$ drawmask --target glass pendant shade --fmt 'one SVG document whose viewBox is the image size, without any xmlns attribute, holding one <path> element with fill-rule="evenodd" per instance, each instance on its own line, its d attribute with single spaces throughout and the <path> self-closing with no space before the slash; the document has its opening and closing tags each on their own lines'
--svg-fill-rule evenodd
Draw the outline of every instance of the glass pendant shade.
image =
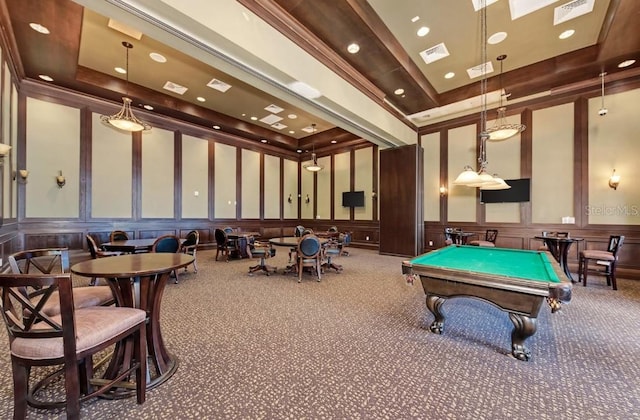
<svg viewBox="0 0 640 420">
<path fill-rule="evenodd" d="M 133 114 L 131 108 L 131 99 L 127 97 L 123 97 L 123 107 L 118 113 L 110 116 L 105 115 L 101 116 L 101 121 L 123 131 L 133 132 L 142 131 L 146 131 L 151 129 L 150 125 L 136 118 Z"/>
<path fill-rule="evenodd" d="M 465 166 L 464 170 L 458 176 L 453 182 L 454 185 L 462 185 L 467 186 L 471 183 L 478 182 L 478 174 L 469 166 Z"/>
<path fill-rule="evenodd" d="M 323 169 L 323 166 L 322 166 L 317 163 L 316 154 L 312 152 L 312 163 L 304 166 L 305 169 L 311 172 L 317 172 Z"/>
<path fill-rule="evenodd" d="M 482 190 L 500 190 L 509 189 L 512 187 L 506 183 L 503 179 L 494 174 L 493 177 L 493 182 L 490 184 L 484 185 L 479 188 Z"/>
</svg>

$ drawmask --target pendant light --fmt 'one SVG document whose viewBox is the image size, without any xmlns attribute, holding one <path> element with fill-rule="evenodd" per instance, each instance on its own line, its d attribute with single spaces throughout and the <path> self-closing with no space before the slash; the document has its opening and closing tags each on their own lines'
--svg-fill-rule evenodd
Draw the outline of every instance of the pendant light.
<svg viewBox="0 0 640 420">
<path fill-rule="evenodd" d="M 607 73 L 606 72 L 602 72 L 599 76 L 601 77 L 601 107 L 598 113 L 601 117 L 607 115 L 608 111 L 604 104 L 605 86 L 605 80 L 604 80 Z"/>
<path fill-rule="evenodd" d="M 481 189 L 506 189 L 511 188 L 504 180 L 495 175 L 491 175 L 487 170 L 488 163 L 486 149 L 486 143 L 490 138 L 489 130 L 486 129 L 487 113 L 487 78 L 485 65 L 487 62 L 487 37 L 486 6 L 485 1 L 481 0 L 482 4 L 482 9 L 480 13 L 481 43 L 481 56 L 482 78 L 480 82 L 480 95 L 481 101 L 480 124 L 480 153 L 478 159 L 479 169 L 476 173 L 471 166 L 466 166 L 453 183 L 455 185 L 460 185 L 472 187 L 478 187 Z"/>
<path fill-rule="evenodd" d="M 496 141 L 505 140 L 514 136 L 520 133 L 526 129 L 526 126 L 522 124 L 509 124 L 506 119 L 506 106 L 502 102 L 504 96 L 505 100 L 511 95 L 507 94 L 503 91 L 502 81 L 503 67 L 503 62 L 508 56 L 503 54 L 496 58 L 500 63 L 500 103 L 497 112 L 497 118 L 493 127 L 487 129 L 489 136 L 489 140 Z"/>
<path fill-rule="evenodd" d="M 116 114 L 108 116 L 104 115 L 100 116 L 101 121 L 106 124 L 123 131 L 131 132 L 146 131 L 151 130 L 151 126 L 147 123 L 140 120 L 134 116 L 131 107 L 132 100 L 129 97 L 125 96 L 121 99 L 123 100 L 123 105 L 120 111 Z M 125 91 L 128 95 L 129 71 L 129 50 L 134 46 L 130 43 L 123 40 L 122 44 L 125 48 L 126 54 L 126 87 Z"/>
<path fill-rule="evenodd" d="M 312 163 L 310 164 L 305 165 L 304 168 L 308 171 L 313 172 L 317 172 L 323 169 L 323 166 L 319 165 L 317 161 L 314 144 L 312 142 Z M 312 136 L 316 129 L 316 125 L 314 122 L 312 125 L 311 123 L 312 129 Z"/>
</svg>

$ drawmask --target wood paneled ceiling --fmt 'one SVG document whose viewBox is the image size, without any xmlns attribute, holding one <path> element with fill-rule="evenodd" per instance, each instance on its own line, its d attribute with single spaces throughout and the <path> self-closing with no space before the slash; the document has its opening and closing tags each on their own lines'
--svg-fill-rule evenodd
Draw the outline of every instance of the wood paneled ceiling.
<svg viewBox="0 0 640 420">
<path fill-rule="evenodd" d="M 92 5 L 106 2 L 59 0 L 0 0 L 5 41 L 17 66 L 18 76 L 39 81 L 39 75 L 46 74 L 53 78 L 53 84 L 119 102 L 122 95 L 132 96 L 135 106 L 152 105 L 154 112 L 208 127 L 218 125 L 224 131 L 257 141 L 264 139 L 271 145 L 288 152 L 314 147 L 319 152 L 362 144 L 365 140 L 321 118 L 313 112 L 293 105 L 194 58 L 185 51 L 178 51 L 143 33 L 139 41 L 109 26 L 109 18 L 93 10 Z M 473 0 L 430 1 L 388 0 L 237 0 L 242 5 L 278 30 L 416 131 L 467 99 L 479 95 L 479 78 L 470 78 L 466 70 L 480 64 L 480 13 L 474 9 Z M 631 59 L 640 60 L 640 0 L 595 0 L 590 10 L 580 15 L 589 4 L 589 0 L 565 1 L 542 0 L 535 2 L 546 6 L 521 16 L 513 16 L 532 6 L 530 0 L 487 0 L 486 23 L 488 35 L 503 31 L 508 35 L 502 43 L 487 45 L 487 56 L 494 66 L 487 85 L 490 91 L 505 87 L 512 101 L 582 82 L 587 85 L 597 85 L 602 71 L 619 78 L 638 75 L 639 61 L 627 68 L 618 68 L 620 62 Z M 125 51 L 121 41 L 129 41 L 134 45 L 129 58 L 129 83 L 114 67 L 125 67 Z M 206 85 L 214 79 L 232 86 L 225 94 Z M 167 82 L 188 88 L 184 94 L 170 92 L 164 88 Z M 507 53 L 501 84 L 496 56 Z M 46 25 L 51 34 L 44 35 L 31 29 L 29 23 Z M 162 65 L 148 58 L 151 52 L 162 54 L 168 61 Z M 427 49 L 437 60 L 427 64 L 420 53 Z M 576 31 L 572 37 L 560 41 L 559 34 L 568 29 Z M 346 46 L 356 42 L 360 48 L 357 54 L 348 53 Z M 422 38 L 415 33 L 423 25 L 430 29 Z M 303 131 L 316 123 L 316 133 Z M 283 110 L 277 112 L 267 109 L 271 104 Z M 275 121 L 259 121 L 270 114 Z M 448 79 L 443 76 L 450 71 L 456 75 Z M 567 20 L 554 25 L 558 16 Z M 443 45 L 449 55 L 443 58 Z M 141 0 L 121 3 L 146 3 Z"/>
</svg>

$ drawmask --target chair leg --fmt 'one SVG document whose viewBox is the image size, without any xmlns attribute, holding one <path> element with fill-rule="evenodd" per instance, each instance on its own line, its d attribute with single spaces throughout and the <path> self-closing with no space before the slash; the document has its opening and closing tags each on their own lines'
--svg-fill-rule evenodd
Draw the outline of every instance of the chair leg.
<svg viewBox="0 0 640 420">
<path fill-rule="evenodd" d="M 144 403 L 146 398 L 146 365 L 147 361 L 146 352 L 146 327 L 143 325 L 134 336 L 135 343 L 134 350 L 139 365 L 135 372 L 136 380 L 136 389 L 137 403 L 140 404 Z"/>
<path fill-rule="evenodd" d="M 608 280 L 610 277 L 610 282 L 613 288 L 613 290 L 617 290 L 617 284 L 615 272 L 616 266 L 615 262 L 616 261 L 612 262 L 609 268 L 610 272 L 609 273 Z"/>
<path fill-rule="evenodd" d="M 77 364 L 72 362 L 73 363 L 65 363 L 64 369 L 65 385 L 66 411 L 67 419 L 71 420 L 80 418 L 80 390 L 78 374 L 78 368 Z"/>
<path fill-rule="evenodd" d="M 582 270 L 582 274 L 583 286 L 585 286 L 587 285 L 587 281 L 588 271 L 589 260 L 585 258 L 584 261 Z"/>
<path fill-rule="evenodd" d="M 579 257 L 578 276 L 578 282 L 581 282 L 583 277 L 583 269 L 584 259 L 583 257 Z"/>
<path fill-rule="evenodd" d="M 27 411 L 27 402 L 28 384 L 29 368 L 19 364 L 16 361 L 12 360 L 12 365 L 14 388 L 14 419 L 26 419 Z"/>
</svg>

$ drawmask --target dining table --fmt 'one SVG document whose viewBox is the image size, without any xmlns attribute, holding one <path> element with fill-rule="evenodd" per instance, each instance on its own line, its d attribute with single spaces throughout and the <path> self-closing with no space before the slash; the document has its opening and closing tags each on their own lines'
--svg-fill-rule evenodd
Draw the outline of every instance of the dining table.
<svg viewBox="0 0 640 420">
<path fill-rule="evenodd" d="M 232 231 L 227 233 L 226 231 L 227 239 L 235 244 L 235 249 L 232 250 L 231 254 L 231 258 L 251 258 L 247 250 L 247 246 L 251 237 L 256 238 L 260 237 L 260 233 L 253 231 Z"/>
<path fill-rule="evenodd" d="M 288 247 L 292 250 L 289 254 L 289 265 L 285 268 L 284 273 L 297 272 L 297 267 L 295 263 L 293 263 L 291 259 L 292 253 L 296 252 L 299 241 L 302 237 L 294 236 L 286 236 L 284 237 L 278 237 L 270 238 L 268 242 L 272 245 L 277 246 L 283 246 Z M 330 239 L 329 237 L 318 237 L 322 246 L 324 246 Z"/>
<path fill-rule="evenodd" d="M 541 235 L 536 235 L 534 239 L 542 240 L 545 244 L 551 254 L 560 265 L 565 274 L 571 281 L 575 283 L 569 268 L 568 261 L 568 253 L 573 243 L 585 240 L 579 237 L 571 237 L 570 235 L 548 234 L 543 234 Z"/>
<path fill-rule="evenodd" d="M 175 372 L 178 366 L 178 358 L 168 351 L 161 330 L 160 319 L 162 296 L 171 272 L 193 263 L 194 259 L 192 255 L 180 253 L 140 253 L 108 257 L 84 261 L 71 266 L 71 272 L 76 275 L 92 278 L 105 278 L 114 295 L 117 305 L 142 309 L 147 313 L 148 320 L 146 328 L 148 362 L 147 367 L 147 389 L 152 389 L 169 379 Z M 132 359 L 129 353 L 134 349 L 117 346 L 105 373 L 106 378 L 114 378 L 122 366 Z"/>
<path fill-rule="evenodd" d="M 117 240 L 103 243 L 99 246 L 106 251 L 116 251 L 126 253 L 138 253 L 147 252 L 151 251 L 153 245 L 157 238 L 145 238 L 143 239 L 137 239 Z"/>
</svg>

